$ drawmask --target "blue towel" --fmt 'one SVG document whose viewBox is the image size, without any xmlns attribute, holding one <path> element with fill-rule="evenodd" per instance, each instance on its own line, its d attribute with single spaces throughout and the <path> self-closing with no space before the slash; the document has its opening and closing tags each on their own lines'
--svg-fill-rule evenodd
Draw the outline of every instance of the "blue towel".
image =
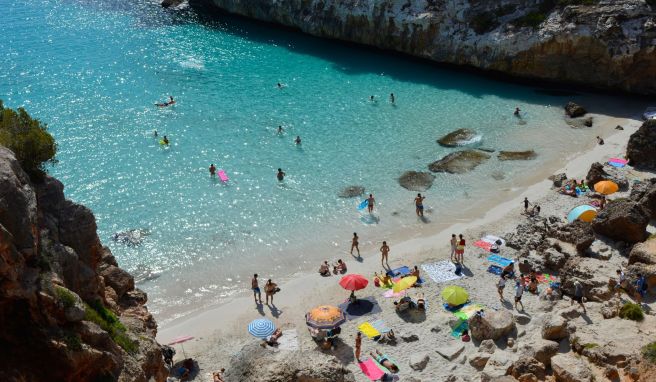
<svg viewBox="0 0 656 382">
<path fill-rule="evenodd" d="M 411 272 L 410 268 L 406 266 L 401 266 L 401 267 L 391 270 L 390 270 L 385 273 L 391 277 L 405 276 L 410 274 Z"/>
<path fill-rule="evenodd" d="M 443 306 L 445 310 L 452 312 L 458 311 L 459 310 L 466 305 L 467 305 L 467 303 L 456 306 L 451 306 L 447 303 L 444 303 Z"/>
<path fill-rule="evenodd" d="M 508 265 L 513 262 L 512 260 L 502 257 L 496 254 L 492 254 L 486 259 L 489 261 L 497 263 L 503 266 L 504 267 Z"/>
<path fill-rule="evenodd" d="M 496 265 L 490 265 L 487 270 L 489 272 L 496 275 L 501 275 L 502 271 L 503 271 L 502 268 Z"/>
</svg>

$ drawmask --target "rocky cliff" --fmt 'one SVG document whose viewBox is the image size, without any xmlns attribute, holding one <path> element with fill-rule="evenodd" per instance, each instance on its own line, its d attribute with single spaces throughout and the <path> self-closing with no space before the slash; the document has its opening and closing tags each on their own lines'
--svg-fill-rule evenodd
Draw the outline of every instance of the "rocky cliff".
<svg viewBox="0 0 656 382">
<path fill-rule="evenodd" d="M 144 305 L 146 301 L 145 293 L 135 288 L 133 278 L 118 267 L 109 249 L 102 246 L 96 233 L 95 218 L 89 209 L 65 199 L 61 182 L 47 175 L 35 183 L 25 173 L 10 150 L 0 146 L 0 329 L 0 379 L 6 381 L 163 381 L 167 377 L 159 345 L 155 342 L 156 324 Z"/>
<path fill-rule="evenodd" d="M 213 5 L 227 12 L 295 28 L 312 35 L 343 40 L 405 53 L 443 63 L 462 65 L 508 74 L 518 77 L 584 84 L 592 87 L 616 89 L 637 93 L 656 94 L 656 0 L 284 0 L 190 0 L 192 5 Z"/>
</svg>

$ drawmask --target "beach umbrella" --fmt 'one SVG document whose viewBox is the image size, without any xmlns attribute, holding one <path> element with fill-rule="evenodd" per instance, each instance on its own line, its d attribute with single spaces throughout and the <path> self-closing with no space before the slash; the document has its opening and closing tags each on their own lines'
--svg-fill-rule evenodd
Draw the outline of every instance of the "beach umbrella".
<svg viewBox="0 0 656 382">
<path fill-rule="evenodd" d="M 311 309 L 306 315 L 306 324 L 311 327 L 318 329 L 328 330 L 336 328 L 346 322 L 346 317 L 344 313 L 339 307 L 324 305 Z"/>
<path fill-rule="evenodd" d="M 409 288 L 413 286 L 417 281 L 417 277 L 415 276 L 406 276 L 408 277 L 404 277 L 394 284 L 392 289 L 396 293 L 400 292 Z"/>
<path fill-rule="evenodd" d="M 570 211 L 567 217 L 568 222 L 572 222 L 576 220 L 581 220 L 585 222 L 590 222 L 596 217 L 597 213 L 596 209 L 589 205 L 581 205 L 576 207 Z"/>
<path fill-rule="evenodd" d="M 350 275 L 343 276 L 339 282 L 339 283 L 344 289 L 352 291 L 364 289 L 368 284 L 368 280 L 364 276 L 357 274 L 348 274 Z"/>
<path fill-rule="evenodd" d="M 187 358 L 186 355 L 184 348 L 182 344 L 183 343 L 190 340 L 194 338 L 193 336 L 181 336 L 174 338 L 172 341 L 167 344 L 169 345 L 173 345 L 180 344 L 180 345 L 182 349 L 185 360 Z"/>
<path fill-rule="evenodd" d="M 259 318 L 261 319 L 256 319 L 251 322 L 248 326 L 248 332 L 255 337 L 264 339 L 264 338 L 268 337 L 274 333 L 276 329 L 275 324 L 271 320 L 263 318 Z"/>
<path fill-rule="evenodd" d="M 468 294 L 466 290 L 458 286 L 448 286 L 442 290 L 441 295 L 444 301 L 451 305 L 455 306 L 463 304 L 468 301 Z"/>
<path fill-rule="evenodd" d="M 595 183 L 594 188 L 597 192 L 607 195 L 613 194 L 619 190 L 619 188 L 617 184 L 613 182 L 608 180 L 606 180 Z"/>
</svg>

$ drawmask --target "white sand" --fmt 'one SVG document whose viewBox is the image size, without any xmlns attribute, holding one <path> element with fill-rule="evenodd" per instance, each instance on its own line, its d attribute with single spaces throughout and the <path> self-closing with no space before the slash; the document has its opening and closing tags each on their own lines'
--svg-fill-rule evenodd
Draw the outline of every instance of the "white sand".
<svg viewBox="0 0 656 382">
<path fill-rule="evenodd" d="M 292 281 L 281 286 L 282 291 L 275 296 L 275 306 L 256 307 L 250 294 L 188 318 L 173 321 L 160 329 L 158 339 L 162 344 L 179 335 L 191 335 L 197 338 L 185 344 L 186 354 L 198 359 L 201 370 L 199 380 L 211 380 L 211 372 L 222 367 L 229 368 L 229 357 L 240 349 L 246 342 L 257 341 L 247 333 L 246 326 L 253 319 L 264 316 L 271 318 L 282 329 L 297 328 L 301 351 L 319 351 L 307 333 L 304 321 L 304 313 L 318 304 L 338 305 L 349 295 L 337 283 L 339 275 L 325 278 L 313 274 L 298 274 Z M 388 325 L 401 333 L 412 333 L 419 336 L 420 341 L 407 343 L 401 341 L 394 347 L 379 345 L 365 338 L 363 342 L 363 354 L 367 354 L 377 346 L 399 361 L 403 375 L 415 375 L 423 380 L 438 381 L 453 373 L 454 364 L 438 356 L 433 349 L 456 342 L 448 333 L 448 327 L 442 327 L 442 331 L 436 334 L 430 330 L 448 317 L 442 308 L 438 293 L 446 284 L 436 284 L 423 275 L 427 281 L 422 291 L 429 302 L 426 321 L 422 323 L 406 322 L 394 312 L 392 300 L 383 298 L 382 292 L 371 283 L 366 289 L 358 292 L 358 296 L 375 296 L 384 312 L 347 322 L 344 326 L 341 338 L 346 343 L 341 345 L 334 354 L 355 373 L 357 381 L 368 381 L 353 362 L 352 347 L 357 325 L 367 319 L 384 318 Z M 500 191 L 498 200 L 491 200 L 492 209 L 471 212 L 476 219 L 466 220 L 445 229 L 438 226 L 440 231 L 392 244 L 390 256 L 391 268 L 402 265 L 412 266 L 449 258 L 449 241 L 451 233 L 463 233 L 469 245 L 485 234 L 502 235 L 513 230 L 525 217 L 520 214 L 522 201 L 525 196 L 542 206 L 542 215 L 565 216 L 571 207 L 582 203 L 576 199 L 558 194 L 551 189 L 551 181 L 543 180 L 528 187 Z M 604 162 L 614 156 L 622 157 L 628 137 L 641 125 L 640 121 L 595 115 L 596 126 L 589 130 L 592 141 L 596 135 L 604 136 L 606 145 L 595 146 L 574 158 L 569 158 L 565 167 L 555 172 L 531 174 L 530 179 L 544 179 L 552 173 L 566 172 L 569 177 L 584 178 L 592 162 Z M 474 276 L 448 283 L 463 286 L 469 291 L 471 300 L 485 305 L 489 308 L 503 308 L 496 293 L 495 284 L 497 277 L 486 272 L 487 265 L 481 249 L 468 245 L 465 255 L 465 263 Z M 346 258 L 350 273 L 359 273 L 371 279 L 375 270 L 381 272 L 378 251 L 363 253 L 364 261 L 360 262 Z M 415 352 L 428 352 L 431 358 L 428 367 L 419 374 L 408 367 L 408 357 Z M 477 371 L 467 364 L 458 366 L 457 374 L 474 376 Z M 537 303 L 537 297 L 525 295 L 524 304 L 529 314 Z M 506 288 L 506 298 L 511 298 L 511 288 Z M 613 130 L 616 125 L 624 126 L 624 131 Z M 244 285 L 244 291 L 250 290 L 250 285 Z"/>
</svg>

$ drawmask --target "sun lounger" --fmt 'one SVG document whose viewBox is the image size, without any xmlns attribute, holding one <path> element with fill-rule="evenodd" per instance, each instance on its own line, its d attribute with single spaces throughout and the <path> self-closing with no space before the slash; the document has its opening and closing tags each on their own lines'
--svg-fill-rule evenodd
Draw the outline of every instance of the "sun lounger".
<svg viewBox="0 0 656 382">
<path fill-rule="evenodd" d="M 487 259 L 489 261 L 499 264 L 504 267 L 508 265 L 513 262 L 512 260 L 505 258 L 495 254 L 491 254 Z"/>
<path fill-rule="evenodd" d="M 361 362 L 358 364 L 362 372 L 372 381 L 377 381 L 381 379 L 385 373 L 379 366 L 379 364 L 370 358 L 365 361 Z"/>
<path fill-rule="evenodd" d="M 380 336 L 382 333 L 374 327 L 371 323 L 367 322 L 365 322 L 358 326 L 359 330 L 366 336 L 371 339 Z"/>
</svg>

